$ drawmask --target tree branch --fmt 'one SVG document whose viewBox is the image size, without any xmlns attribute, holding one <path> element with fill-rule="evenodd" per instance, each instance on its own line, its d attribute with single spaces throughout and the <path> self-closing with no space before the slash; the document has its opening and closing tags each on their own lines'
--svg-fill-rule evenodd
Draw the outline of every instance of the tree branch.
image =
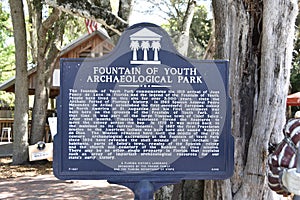
<svg viewBox="0 0 300 200">
<path fill-rule="evenodd" d="M 119 17 L 115 15 L 109 10 L 105 7 L 97 6 L 95 4 L 91 4 L 90 1 L 84 1 L 62 0 L 45 0 L 45 3 L 51 6 L 73 15 L 77 15 L 82 17 L 96 21 L 103 25 L 106 28 L 110 30 L 119 35 L 123 32 L 126 27 L 128 27 L 128 23 L 126 21 Z"/>
<path fill-rule="evenodd" d="M 54 9 L 50 16 L 42 23 L 43 27 L 45 30 L 47 32 L 59 18 L 60 17 L 60 13 L 61 13 L 59 9 Z"/>
<path fill-rule="evenodd" d="M 40 40 L 38 43 L 38 45 L 39 51 L 43 51 L 44 54 L 46 54 L 48 48 L 47 47 L 49 44 L 46 38 L 47 33 L 49 30 L 57 20 L 59 20 L 61 12 L 59 9 L 54 8 L 52 12 L 48 18 L 41 23 L 43 24 L 39 27 L 38 32 L 38 39 Z"/>
</svg>

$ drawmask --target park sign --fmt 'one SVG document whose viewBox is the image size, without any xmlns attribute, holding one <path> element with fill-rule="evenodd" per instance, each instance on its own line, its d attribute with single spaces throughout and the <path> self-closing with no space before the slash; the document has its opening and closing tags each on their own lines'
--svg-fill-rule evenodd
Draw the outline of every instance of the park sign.
<svg viewBox="0 0 300 200">
<path fill-rule="evenodd" d="M 104 179 L 134 188 L 136 184 L 147 182 L 155 188 L 163 184 L 177 182 L 183 179 L 227 179 L 233 174 L 233 138 L 231 134 L 231 102 L 228 92 L 228 71 L 229 63 L 225 60 L 194 60 L 183 57 L 175 49 L 168 34 L 160 27 L 149 23 L 141 23 L 128 28 L 121 36 L 118 44 L 111 53 L 100 58 L 70 59 L 61 59 L 60 74 L 60 95 L 58 99 L 58 132 L 54 140 L 54 173 L 60 179 Z"/>
</svg>

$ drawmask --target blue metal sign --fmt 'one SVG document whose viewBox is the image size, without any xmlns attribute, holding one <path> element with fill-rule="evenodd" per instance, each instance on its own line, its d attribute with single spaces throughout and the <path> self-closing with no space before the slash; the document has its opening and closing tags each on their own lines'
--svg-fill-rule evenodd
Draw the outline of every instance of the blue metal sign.
<svg viewBox="0 0 300 200">
<path fill-rule="evenodd" d="M 58 100 L 58 133 L 55 137 L 54 144 L 54 174 L 61 179 L 106 179 L 126 185 L 132 188 L 130 184 L 141 183 L 145 180 L 160 185 L 167 182 L 175 182 L 184 179 L 227 179 L 233 174 L 233 138 L 231 134 L 231 101 L 228 94 L 228 61 L 191 60 L 180 55 L 175 50 L 167 33 L 161 28 L 152 24 L 145 23 L 132 26 L 123 33 L 116 48 L 108 55 L 101 58 L 87 59 L 61 59 L 61 85 L 60 96 Z"/>
</svg>

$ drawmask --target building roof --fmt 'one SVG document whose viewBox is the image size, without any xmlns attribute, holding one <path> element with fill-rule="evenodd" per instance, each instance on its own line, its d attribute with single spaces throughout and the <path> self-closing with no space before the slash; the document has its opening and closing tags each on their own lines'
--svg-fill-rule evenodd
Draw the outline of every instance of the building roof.
<svg viewBox="0 0 300 200">
<path fill-rule="evenodd" d="M 15 78 L 15 76 L 14 76 L 9 79 L 0 84 L 0 91 L 13 92 L 14 92 Z M 36 72 L 36 67 L 32 67 L 34 68 L 30 68 L 28 71 L 28 76 L 29 76 Z"/>
<path fill-rule="evenodd" d="M 70 51 L 75 48 L 75 47 L 80 45 L 96 35 L 98 35 L 105 40 L 113 45 L 110 38 L 105 30 L 99 30 L 99 29 L 95 31 L 91 33 L 92 34 L 87 33 L 72 41 L 70 43 L 63 47 L 60 53 L 60 56 L 62 56 Z"/>
<path fill-rule="evenodd" d="M 74 40 L 70 43 L 63 47 L 59 55 L 59 57 L 63 57 L 63 56 L 77 47 L 82 44 L 83 44 L 88 41 L 96 35 L 97 35 L 104 40 L 110 44 L 114 46 L 105 30 L 97 30 L 90 34 L 87 34 L 89 33 L 83 35 L 80 37 Z M 14 92 L 15 78 L 15 76 L 7 80 L 0 84 L 0 91 L 13 92 Z M 28 71 L 28 77 L 32 76 L 36 71 L 36 67 L 31 67 Z M 29 95 L 34 94 L 34 88 L 30 88 L 29 86 Z"/>
</svg>

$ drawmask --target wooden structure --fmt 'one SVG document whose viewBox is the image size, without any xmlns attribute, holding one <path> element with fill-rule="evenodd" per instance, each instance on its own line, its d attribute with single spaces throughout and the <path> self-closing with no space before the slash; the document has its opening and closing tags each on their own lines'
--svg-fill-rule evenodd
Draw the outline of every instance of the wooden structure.
<svg viewBox="0 0 300 200">
<path fill-rule="evenodd" d="M 107 35 L 101 31 L 97 30 L 92 33 L 84 35 L 75 40 L 63 48 L 60 53 L 60 58 L 87 58 L 100 57 L 104 55 L 109 53 L 114 47 L 113 43 L 111 41 Z M 37 75 L 36 67 L 32 67 L 28 72 L 29 86 L 28 84 L 29 90 L 29 95 L 34 95 L 36 82 L 36 73 Z M 0 90 L 8 92 L 14 92 L 15 76 L 0 85 Z M 59 93 L 59 87 L 50 87 L 50 98 L 55 98 Z M 57 61 L 55 69 L 59 69 L 59 63 Z"/>
<path fill-rule="evenodd" d="M 296 92 L 298 93 L 294 93 L 287 96 L 287 106 L 300 106 L 300 92 Z"/>
<path fill-rule="evenodd" d="M 9 141 L 10 138 L 9 137 L 6 133 L 6 135 L 3 134 L 6 129 L 9 128 L 10 128 L 10 133 L 12 138 L 13 128 L 13 123 L 14 119 L 12 118 L 0 118 L 0 138 L 1 136 L 0 140 L 1 142 L 4 141 Z"/>
<path fill-rule="evenodd" d="M 100 30 L 97 30 L 90 34 L 86 34 L 80 37 L 69 44 L 62 49 L 59 56 L 61 58 L 87 58 L 100 57 L 104 55 L 109 53 L 114 47 L 114 46 L 109 37 L 106 33 Z M 29 88 L 29 95 L 34 95 L 35 91 L 36 80 L 37 72 L 36 67 L 33 67 L 28 70 Z M 15 82 L 15 76 L 0 85 L 0 90 L 8 92 L 14 92 Z M 59 95 L 59 87 L 51 86 L 50 89 L 50 93 L 49 98 L 53 99 Z M 0 134 L 2 130 L 2 127 L 7 123 L 7 119 L 0 119 Z M 59 69 L 59 61 L 55 64 L 55 69 Z M 10 126 L 12 127 L 13 122 L 10 118 Z M 49 130 L 48 126 L 46 129 Z"/>
</svg>

